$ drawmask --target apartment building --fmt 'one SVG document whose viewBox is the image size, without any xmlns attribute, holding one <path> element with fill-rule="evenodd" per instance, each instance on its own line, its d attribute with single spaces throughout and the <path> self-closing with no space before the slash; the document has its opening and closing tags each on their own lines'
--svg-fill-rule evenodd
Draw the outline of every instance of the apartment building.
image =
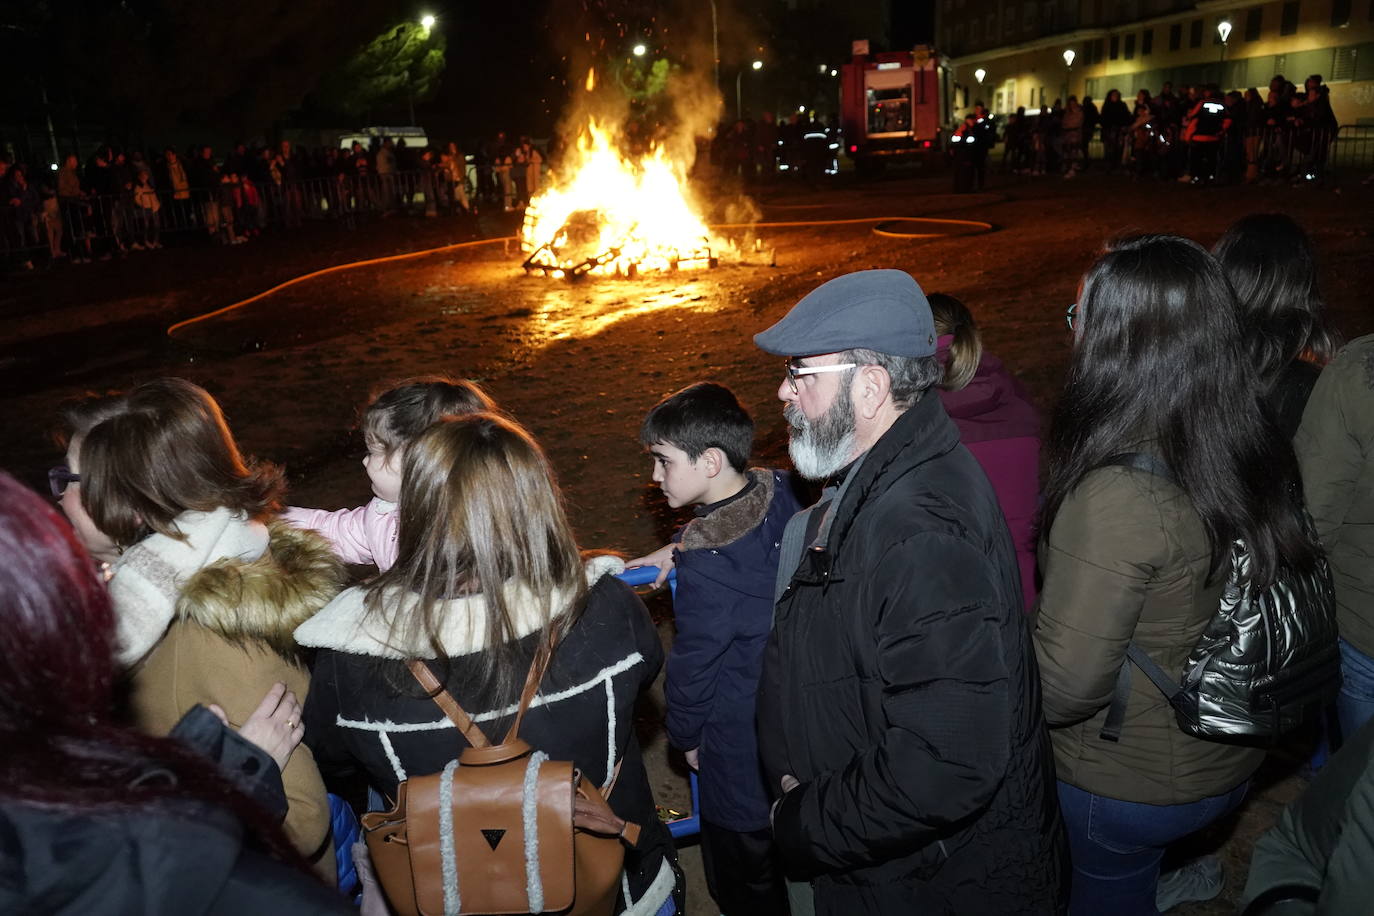
<svg viewBox="0 0 1374 916">
<path fill-rule="evenodd" d="M 1340 124 L 1374 124 L 1374 0 L 1282 0 L 1275 2 L 1148 0 L 936 0 L 936 45 L 948 57 L 955 110 L 962 110 L 980 99 L 997 113 L 1048 105 L 1071 94 L 1100 101 L 1113 87 L 1129 100 L 1141 88 L 1157 94 L 1165 81 L 1176 86 L 1215 82 L 1225 89 L 1257 87 L 1263 95 L 1272 76 L 1282 74 L 1300 86 L 1308 75 L 1320 74 L 1331 87 L 1331 102 Z"/>
</svg>

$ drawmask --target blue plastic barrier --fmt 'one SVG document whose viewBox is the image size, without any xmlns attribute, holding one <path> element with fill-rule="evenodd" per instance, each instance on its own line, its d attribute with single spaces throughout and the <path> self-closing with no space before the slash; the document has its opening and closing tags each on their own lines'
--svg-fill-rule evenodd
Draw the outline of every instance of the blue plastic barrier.
<svg viewBox="0 0 1374 916">
<path fill-rule="evenodd" d="M 699 797 L 697 773 L 691 772 L 690 777 L 691 815 L 668 821 L 667 825 L 674 839 L 680 839 L 700 834 Z M 652 585 L 659 573 L 658 567 L 647 566 L 628 568 L 618 576 L 621 580 L 632 586 L 641 586 Z M 671 594 L 675 597 L 677 581 L 675 571 L 670 571 L 667 581 Z"/>
</svg>

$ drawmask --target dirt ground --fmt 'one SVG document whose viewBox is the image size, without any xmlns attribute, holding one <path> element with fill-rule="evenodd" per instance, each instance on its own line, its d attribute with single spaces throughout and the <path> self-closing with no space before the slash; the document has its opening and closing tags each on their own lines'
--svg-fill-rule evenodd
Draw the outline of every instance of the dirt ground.
<svg viewBox="0 0 1374 916">
<path fill-rule="evenodd" d="M 387 380 L 439 371 L 477 379 L 545 445 L 558 471 L 582 544 L 638 554 L 659 546 L 681 520 L 659 498 L 636 433 L 643 414 L 658 398 L 691 382 L 710 378 L 730 385 L 758 420 L 758 463 L 785 463 L 785 430 L 775 392 L 782 377 L 776 359 L 753 348 L 751 338 L 814 286 L 840 273 L 875 266 L 909 270 L 927 291 L 950 292 L 967 302 L 983 327 L 985 345 L 1027 383 L 1044 411 L 1052 405 L 1070 352 L 1064 313 L 1103 239 L 1125 232 L 1176 232 L 1210 246 L 1232 220 L 1255 211 L 1289 212 L 1311 231 L 1319 250 L 1324 288 L 1336 324 L 1348 338 L 1374 331 L 1366 284 L 1374 187 L 1204 189 L 1088 174 L 1073 181 L 995 177 L 989 194 L 948 195 L 945 179 L 910 176 L 812 191 L 782 186 L 760 195 L 764 222 L 939 214 L 991 222 L 996 231 L 974 236 L 915 240 L 878 236 L 865 224 L 756 229 L 762 249 L 755 253 L 752 236 L 738 235 L 743 253 L 713 271 L 574 284 L 522 275 L 518 252 L 499 243 L 331 274 L 166 337 L 165 327 L 328 264 L 513 232 L 511 220 L 391 220 L 349 231 L 330 226 L 230 249 L 191 247 L 4 281 L 0 302 L 0 465 L 38 488 L 57 455 L 48 438 L 58 403 L 83 391 L 125 387 L 155 375 L 178 374 L 206 386 L 220 401 L 245 450 L 288 466 L 294 503 L 332 508 L 359 504 L 369 496 L 353 422 L 370 389 Z M 1227 892 L 1217 903 L 1176 910 L 1181 913 L 1231 913 L 1254 839 L 1300 789 L 1301 749 L 1277 757 L 1240 813 L 1205 840 L 1221 849 L 1229 871 Z M 662 802 L 687 808 L 682 765 L 670 758 L 650 702 L 641 721 Z M 694 876 L 693 913 L 714 913 L 699 879 L 699 857 L 683 853 Z M 660 598 L 651 604 L 671 639 L 670 607 Z"/>
</svg>

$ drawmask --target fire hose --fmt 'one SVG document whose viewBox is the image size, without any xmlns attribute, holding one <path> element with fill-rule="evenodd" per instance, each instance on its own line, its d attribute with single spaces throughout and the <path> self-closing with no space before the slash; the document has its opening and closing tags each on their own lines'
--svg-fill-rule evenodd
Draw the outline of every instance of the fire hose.
<svg viewBox="0 0 1374 916">
<path fill-rule="evenodd" d="M 936 217 L 878 216 L 841 219 L 713 224 L 708 227 L 714 230 L 792 228 L 871 224 L 873 233 L 882 237 L 904 239 L 921 239 L 979 234 L 995 230 L 993 225 L 983 221 Z M 230 313 L 306 281 L 338 272 L 479 246 L 519 240 L 514 235 L 469 241 L 329 266 L 292 278 L 254 295 L 218 309 L 177 322 L 167 328 L 166 336 L 173 339 L 181 329 Z M 933 231 L 936 224 L 950 227 L 956 231 Z M 925 228 L 925 232 L 917 228 L 906 230 L 896 227 L 909 224 Z"/>
</svg>

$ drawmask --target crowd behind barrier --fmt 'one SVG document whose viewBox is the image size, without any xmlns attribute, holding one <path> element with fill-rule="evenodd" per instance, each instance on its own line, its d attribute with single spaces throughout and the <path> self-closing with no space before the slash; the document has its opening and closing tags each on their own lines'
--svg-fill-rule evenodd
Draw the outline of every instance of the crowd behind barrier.
<svg viewBox="0 0 1374 916">
<path fill-rule="evenodd" d="M 516 144 L 501 134 L 468 156 L 453 142 L 443 148 L 407 149 L 404 140 L 385 139 L 370 150 L 355 142 L 351 149 L 295 148 L 288 140 L 271 147 L 250 148 L 242 143 L 220 159 L 209 146 L 194 146 L 183 155 L 170 146 L 159 155 L 103 145 L 84 164 L 72 153 L 48 173 L 0 157 L 0 268 L 33 267 L 35 263 L 82 262 L 160 247 L 169 235 L 227 245 L 244 243 L 268 228 L 294 229 L 307 222 L 330 220 L 353 226 L 359 219 L 409 215 L 418 216 L 463 215 L 490 208 L 517 209 L 539 190 L 545 154 L 526 137 Z"/>
<path fill-rule="evenodd" d="M 1354 168 L 1371 166 L 1371 129 L 1363 126 L 1338 126 L 1322 76 L 1313 74 L 1299 88 L 1279 74 L 1272 79 L 1266 97 L 1254 88 L 1223 93 L 1215 84 L 1185 87 L 1178 93 L 1166 82 L 1157 96 L 1142 88 L 1129 108 L 1116 88 L 1109 91 L 1099 107 L 1090 97 L 1069 96 L 1065 104 L 1057 99 L 1050 108 L 1028 111 L 1022 107 L 1009 116 L 1002 132 L 1002 170 L 1013 174 L 1074 176 L 1092 166 L 1141 178 L 1169 179 L 1198 184 L 1273 181 L 1324 182 L 1334 167 Z M 955 134 L 968 133 L 971 125 L 983 123 L 989 117 L 980 104 Z"/>
</svg>

